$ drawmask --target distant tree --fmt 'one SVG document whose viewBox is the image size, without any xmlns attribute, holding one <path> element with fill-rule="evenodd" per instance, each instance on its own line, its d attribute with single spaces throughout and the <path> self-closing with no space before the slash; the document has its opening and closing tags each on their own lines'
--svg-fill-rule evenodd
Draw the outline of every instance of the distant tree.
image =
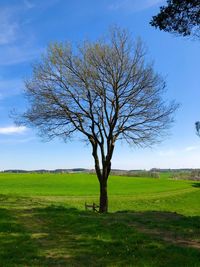
<svg viewBox="0 0 200 267">
<path fill-rule="evenodd" d="M 199 137 L 200 135 L 200 121 L 197 121 L 195 124 L 196 132 Z"/>
<path fill-rule="evenodd" d="M 198 0 L 168 0 L 167 2 L 167 6 L 164 6 L 160 7 L 160 11 L 158 15 L 154 16 L 150 23 L 153 26 L 162 30 L 173 33 L 183 36 L 187 36 L 200 37 L 200 1 Z"/>
<path fill-rule="evenodd" d="M 25 83 L 27 97 L 29 104 L 27 111 L 17 120 L 22 124 L 38 128 L 41 135 L 49 139 L 59 137 L 66 141 L 76 133 L 80 133 L 84 141 L 91 145 L 95 166 L 96 173 L 100 184 L 100 205 L 99 212 L 108 212 L 107 181 L 111 170 L 111 162 L 115 146 L 117 140 L 126 140 L 129 144 L 141 146 L 151 145 L 161 140 L 163 136 L 167 131 L 173 120 L 172 115 L 178 106 L 173 102 L 167 103 L 161 98 L 165 85 L 163 79 L 155 73 L 151 64 L 145 64 L 145 55 L 141 40 L 134 43 L 130 40 L 130 35 L 124 30 L 113 28 L 108 37 L 95 42 L 85 42 L 73 50 L 70 44 L 54 44 L 49 47 L 46 54 L 39 63 L 34 66 L 32 78 Z"/>
<path fill-rule="evenodd" d="M 176 34 L 182 36 L 188 36 L 196 38 L 200 38 L 200 0 L 167 0 L 167 6 L 160 7 L 160 11 L 157 15 L 153 17 L 150 23 L 153 26 L 162 30 Z M 200 136 L 200 122 L 196 122 L 195 127 L 198 135 Z"/>
</svg>

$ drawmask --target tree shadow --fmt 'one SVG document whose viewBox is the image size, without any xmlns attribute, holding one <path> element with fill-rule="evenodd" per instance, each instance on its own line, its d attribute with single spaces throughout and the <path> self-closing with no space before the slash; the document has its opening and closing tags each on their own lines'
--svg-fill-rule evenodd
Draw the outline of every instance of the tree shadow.
<svg viewBox="0 0 200 267">
<path fill-rule="evenodd" d="M 125 212 L 119 213 L 121 217 L 125 216 L 128 221 L 132 220 L 132 224 L 136 226 L 138 230 L 140 230 L 149 234 L 152 233 L 152 235 L 160 235 L 163 240 L 167 239 L 172 240 L 174 244 L 178 244 L 181 239 L 186 241 L 182 243 L 184 243 L 186 247 L 188 242 L 188 247 L 190 247 L 190 241 L 193 241 L 196 245 L 192 246 L 200 249 L 200 216 L 186 216 L 179 214 L 175 212 L 150 211 L 142 212 L 137 212 L 127 211 Z"/>
<path fill-rule="evenodd" d="M 80 211 L 74 208 L 67 208 L 60 206 L 49 206 L 45 208 L 19 209 L 10 210 L 4 209 L 0 209 L 0 265 L 3 266 L 153 266 L 161 267 L 176 266 L 200 266 L 200 249 L 192 247 L 191 243 L 184 244 L 175 241 L 181 239 L 186 239 L 198 243 L 200 239 L 200 217 L 187 217 L 179 214 L 168 212 L 138 212 L 128 211 L 105 214 L 98 214 L 91 212 Z"/>
<path fill-rule="evenodd" d="M 82 212 L 75 209 L 68 209 L 61 207 L 52 207 L 44 209 L 37 209 L 34 213 L 34 217 L 40 220 L 44 223 L 43 227 L 43 231 L 49 233 L 49 237 L 43 241 L 47 240 L 43 245 L 45 249 L 50 249 L 48 240 L 60 240 L 55 251 L 51 250 L 52 258 L 56 257 L 57 251 L 67 251 L 69 258 L 64 261 L 69 264 L 80 266 L 80 262 L 89 267 L 93 262 L 93 266 L 122 265 L 129 265 L 131 262 L 139 265 L 144 264 L 148 264 L 153 261 L 153 266 L 170 266 L 170 264 L 179 263 L 177 266 L 194 266 L 190 263 L 195 263 L 199 259 L 200 253 L 192 248 L 179 245 L 171 242 L 167 242 L 157 235 L 155 236 L 147 232 L 143 232 L 138 225 L 152 228 L 168 230 L 175 234 L 174 239 L 177 235 L 177 230 L 180 236 L 197 236 L 199 229 L 199 217 L 186 217 L 174 213 L 156 212 L 146 212 L 136 213 L 132 212 L 126 213 L 101 215 L 97 214 Z M 165 256 L 170 253 L 170 258 Z"/>
<path fill-rule="evenodd" d="M 28 259 L 34 256 L 37 252 L 37 248 L 31 241 L 30 234 L 27 233 L 25 229 L 21 224 L 17 222 L 16 216 L 13 215 L 9 210 L 1 208 L 0 211 L 0 265 L 3 266 L 15 266 L 18 264 L 28 264 L 27 258 Z"/>
</svg>

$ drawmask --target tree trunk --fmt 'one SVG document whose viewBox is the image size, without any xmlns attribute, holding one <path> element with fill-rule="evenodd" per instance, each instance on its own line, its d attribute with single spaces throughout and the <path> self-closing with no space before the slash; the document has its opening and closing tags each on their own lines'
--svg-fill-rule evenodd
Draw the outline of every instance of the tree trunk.
<svg viewBox="0 0 200 267">
<path fill-rule="evenodd" d="M 100 181 L 100 200 L 99 213 L 104 213 L 108 212 L 108 202 L 107 187 L 107 180 L 105 181 Z"/>
<path fill-rule="evenodd" d="M 96 172 L 100 185 L 100 192 L 99 209 L 99 213 L 104 213 L 108 212 L 108 203 L 107 184 L 108 176 L 109 176 L 111 169 L 111 163 L 110 159 L 111 159 L 114 146 L 113 146 L 109 156 L 106 157 L 106 162 L 102 153 L 102 171 L 100 168 L 99 160 L 97 150 L 98 148 L 96 143 L 91 141 L 93 149 L 93 153 L 92 154 L 94 158 L 95 162 L 95 168 Z M 102 150 L 103 152 L 103 147 Z"/>
</svg>

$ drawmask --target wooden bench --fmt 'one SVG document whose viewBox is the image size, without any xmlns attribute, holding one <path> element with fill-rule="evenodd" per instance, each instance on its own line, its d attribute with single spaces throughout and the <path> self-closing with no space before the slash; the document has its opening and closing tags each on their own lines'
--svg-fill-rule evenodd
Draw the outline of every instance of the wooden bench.
<svg viewBox="0 0 200 267">
<path fill-rule="evenodd" d="M 92 204 L 87 204 L 85 201 L 85 210 L 91 210 L 97 212 L 98 212 L 98 210 L 99 206 L 94 203 Z"/>
</svg>

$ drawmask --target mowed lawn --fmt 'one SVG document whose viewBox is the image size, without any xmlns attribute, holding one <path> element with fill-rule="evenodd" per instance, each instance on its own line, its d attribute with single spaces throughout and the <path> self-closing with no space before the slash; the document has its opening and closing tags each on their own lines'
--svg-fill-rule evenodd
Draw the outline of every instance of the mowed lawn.
<svg viewBox="0 0 200 267">
<path fill-rule="evenodd" d="M 109 199 L 109 214 L 101 214 L 84 211 L 84 203 L 98 203 L 99 193 L 99 186 L 96 176 L 91 174 L 6 174 L 0 173 L 0 266 L 115 266 L 146 266 L 150 267 L 181 266 L 200 266 L 200 182 L 173 180 L 166 175 L 158 179 L 111 176 L 108 183 Z"/>
</svg>

